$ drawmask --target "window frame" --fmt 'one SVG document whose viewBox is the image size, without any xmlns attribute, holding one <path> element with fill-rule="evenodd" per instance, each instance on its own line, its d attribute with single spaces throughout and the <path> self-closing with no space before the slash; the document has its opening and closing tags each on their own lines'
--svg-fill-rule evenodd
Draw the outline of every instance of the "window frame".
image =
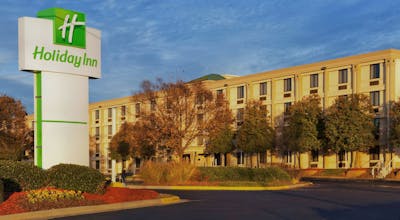
<svg viewBox="0 0 400 220">
<path fill-rule="evenodd" d="M 319 86 L 319 74 L 317 73 L 315 74 L 311 74 L 310 77 L 310 88 L 318 88 Z"/>
<path fill-rule="evenodd" d="M 376 64 L 371 64 L 370 67 L 370 78 L 371 80 L 375 79 L 379 79 L 380 77 L 380 64 L 378 63 L 374 63 Z"/>
<path fill-rule="evenodd" d="M 370 93 L 371 105 L 374 107 L 379 107 L 380 105 L 380 91 L 371 91 Z"/>
<path fill-rule="evenodd" d="M 244 86 L 238 86 L 237 89 L 237 99 L 244 99 L 245 95 Z"/>
<path fill-rule="evenodd" d="M 120 112 L 121 110 L 121 115 L 122 117 L 126 116 L 126 106 L 121 106 Z"/>
<path fill-rule="evenodd" d="M 292 78 L 288 78 L 284 79 L 284 92 L 291 92 L 292 90 Z"/>
<path fill-rule="evenodd" d="M 338 70 L 338 84 L 344 84 L 348 83 L 348 69 L 346 68 L 344 69 L 342 69 Z"/>
<path fill-rule="evenodd" d="M 260 82 L 259 85 L 259 95 L 262 96 L 266 96 L 267 94 L 267 82 Z"/>
<path fill-rule="evenodd" d="M 108 108 L 108 114 L 107 114 L 109 119 L 112 118 L 112 108 Z"/>
</svg>

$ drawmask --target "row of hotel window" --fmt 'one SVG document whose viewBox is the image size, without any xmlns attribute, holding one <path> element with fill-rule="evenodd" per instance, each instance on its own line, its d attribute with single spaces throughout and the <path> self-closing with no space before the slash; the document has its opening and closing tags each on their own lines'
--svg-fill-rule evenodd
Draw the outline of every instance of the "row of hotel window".
<svg viewBox="0 0 400 220">
<path fill-rule="evenodd" d="M 120 109 L 121 120 L 125 120 L 126 114 L 126 106 L 121 106 Z M 136 103 L 135 106 L 135 111 L 136 117 L 139 117 L 141 112 L 141 110 L 140 103 Z M 100 117 L 100 110 L 98 109 L 96 110 L 95 111 L 95 122 L 98 123 L 99 123 Z M 113 112 L 112 108 L 108 108 L 108 117 L 109 121 L 111 121 Z"/>
<path fill-rule="evenodd" d="M 370 91 L 370 96 L 371 104 L 374 108 L 375 112 L 379 111 L 378 107 L 380 106 L 380 91 L 372 91 L 371 93 Z M 236 119 L 237 117 L 237 122 L 242 122 L 244 117 L 244 108 L 238 108 L 237 110 Z M 284 113 L 288 113 L 288 111 L 290 107 L 292 104 L 292 102 L 288 102 L 284 103 Z M 267 115 L 267 106 L 265 105 L 260 106 L 265 113 L 265 118 Z M 345 98 L 348 96 L 346 95 L 342 95 L 341 98 Z"/>
<path fill-rule="evenodd" d="M 380 65 L 378 64 L 371 64 L 370 67 L 370 79 L 376 79 L 380 78 Z M 338 82 L 339 84 L 343 84 L 348 83 L 348 69 L 340 69 L 338 72 Z M 310 88 L 317 88 L 319 85 L 318 74 L 311 74 L 310 77 Z M 284 92 L 288 92 L 292 91 L 292 78 L 286 78 L 288 79 L 284 79 Z M 267 94 L 267 83 L 262 81 L 259 85 L 259 96 L 263 96 Z M 244 86 L 238 86 L 237 89 L 237 99 L 243 99 L 245 94 L 244 91 Z M 222 93 L 222 90 L 218 90 L 216 94 Z M 346 87 L 339 87 L 342 88 L 348 88 Z"/>
<path fill-rule="evenodd" d="M 380 78 L 380 64 L 370 64 L 370 79 L 376 79 Z M 348 82 L 348 69 L 340 69 L 338 72 L 338 80 L 339 84 L 343 84 Z M 319 85 L 318 74 L 310 74 L 310 88 L 317 88 Z M 288 92 L 292 91 L 292 78 L 284 79 L 284 92 Z M 264 97 L 267 93 L 267 82 L 261 82 L 259 85 L 259 95 Z M 372 101 L 373 99 L 372 104 L 375 106 L 379 105 L 379 92 L 371 92 Z M 237 86 L 237 99 L 243 99 L 245 95 L 244 86 Z M 140 117 L 141 109 L 140 103 L 135 103 L 135 113 L 136 117 Z M 121 119 L 125 121 L 126 111 L 126 106 L 121 106 Z M 95 110 L 95 122 L 99 124 L 100 114 L 100 110 Z M 108 118 L 110 122 L 112 118 L 112 108 L 108 108 Z M 155 101 L 152 101 L 150 107 L 152 111 L 156 109 L 156 105 Z M 223 89 L 217 90 L 218 95 L 223 93 Z M 286 110 L 286 104 L 285 107 Z"/>
</svg>

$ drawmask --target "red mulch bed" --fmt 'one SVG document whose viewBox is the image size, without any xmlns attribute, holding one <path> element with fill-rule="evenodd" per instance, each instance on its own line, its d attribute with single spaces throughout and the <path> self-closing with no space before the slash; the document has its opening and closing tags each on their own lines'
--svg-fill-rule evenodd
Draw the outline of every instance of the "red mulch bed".
<svg viewBox="0 0 400 220">
<path fill-rule="evenodd" d="M 85 199 L 80 201 L 72 202 L 60 201 L 59 204 L 54 204 L 58 202 L 49 202 L 45 204 L 29 204 L 25 192 L 16 192 L 11 195 L 7 200 L 0 204 L 0 216 L 3 215 L 13 214 L 32 211 L 42 210 L 54 208 L 58 208 L 78 206 L 92 205 L 101 204 L 107 204 L 123 202 L 142 200 L 153 199 L 158 198 L 159 194 L 157 192 L 150 190 L 143 190 L 123 188 L 112 187 L 108 187 L 104 194 L 96 194 L 84 193 L 83 195 Z"/>
</svg>

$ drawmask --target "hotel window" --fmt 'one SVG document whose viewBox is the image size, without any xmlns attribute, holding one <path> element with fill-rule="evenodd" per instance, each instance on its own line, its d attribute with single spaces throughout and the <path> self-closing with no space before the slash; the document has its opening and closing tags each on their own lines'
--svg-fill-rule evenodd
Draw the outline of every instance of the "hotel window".
<svg viewBox="0 0 400 220">
<path fill-rule="evenodd" d="M 112 108 L 108 108 L 108 118 L 112 118 Z"/>
<path fill-rule="evenodd" d="M 100 156 L 100 144 L 98 143 L 96 143 L 95 155 L 96 157 Z"/>
<path fill-rule="evenodd" d="M 237 108 L 237 118 L 236 116 L 237 120 L 237 125 L 241 125 L 243 123 L 244 117 L 244 110 L 243 108 L 239 108 L 238 110 Z"/>
<path fill-rule="evenodd" d="M 314 74 L 310 75 L 310 88 L 314 88 L 318 87 L 318 74 Z"/>
<path fill-rule="evenodd" d="M 347 83 L 348 81 L 348 69 L 343 69 L 339 70 L 339 84 Z"/>
<path fill-rule="evenodd" d="M 292 91 L 292 79 L 290 78 L 286 79 L 284 79 L 284 92 L 288 92 Z"/>
<path fill-rule="evenodd" d="M 126 106 L 121 106 L 121 115 L 123 118 L 126 114 Z"/>
<path fill-rule="evenodd" d="M 97 127 L 95 129 L 95 137 L 97 141 L 100 137 L 100 129 L 101 128 Z"/>
<path fill-rule="evenodd" d="M 375 79 L 380 78 L 380 64 L 371 64 L 370 67 L 370 79 Z"/>
<path fill-rule="evenodd" d="M 374 135 L 375 133 L 375 139 L 378 140 L 379 140 L 380 134 L 380 119 L 378 118 L 374 118 L 373 122 L 375 130 Z"/>
<path fill-rule="evenodd" d="M 318 150 L 311 150 L 311 162 L 318 162 L 319 157 L 319 153 Z"/>
<path fill-rule="evenodd" d="M 375 146 L 375 147 L 369 149 L 370 159 L 371 160 L 379 160 L 380 150 L 379 146 Z M 376 164 L 375 162 L 372 166 L 376 165 Z"/>
<path fill-rule="evenodd" d="M 140 117 L 140 113 L 141 111 L 140 107 L 140 103 L 136 103 L 135 106 L 135 111 L 136 117 Z"/>
<path fill-rule="evenodd" d="M 243 99 L 244 97 L 244 86 L 241 86 L 237 87 L 237 99 Z"/>
<path fill-rule="evenodd" d="M 267 94 L 267 83 L 265 82 L 263 82 L 259 84 L 260 88 L 260 96 L 263 96 Z"/>
<path fill-rule="evenodd" d="M 287 114 L 288 113 L 290 108 L 292 104 L 291 102 L 288 102 L 284 103 L 284 113 Z"/>
<path fill-rule="evenodd" d="M 101 169 L 100 168 L 100 161 L 98 160 L 95 161 L 96 164 L 95 165 L 97 170 Z"/>
<path fill-rule="evenodd" d="M 374 92 L 370 92 L 370 97 L 372 106 L 374 106 L 375 107 L 380 105 L 380 96 L 379 91 L 372 91 Z"/>
<path fill-rule="evenodd" d="M 95 110 L 95 122 L 98 123 L 99 123 L 100 114 L 99 110 Z"/>
<path fill-rule="evenodd" d="M 260 152 L 260 162 L 261 164 L 265 164 L 266 162 L 266 152 Z"/>
<path fill-rule="evenodd" d="M 108 125 L 108 138 L 111 139 L 112 137 L 112 125 Z"/>
<path fill-rule="evenodd" d="M 237 165 L 243 165 L 244 163 L 244 156 L 243 152 L 238 152 L 236 153 L 237 161 Z"/>
<path fill-rule="evenodd" d="M 218 96 L 223 94 L 223 89 L 220 89 L 216 90 L 217 97 Z"/>
</svg>

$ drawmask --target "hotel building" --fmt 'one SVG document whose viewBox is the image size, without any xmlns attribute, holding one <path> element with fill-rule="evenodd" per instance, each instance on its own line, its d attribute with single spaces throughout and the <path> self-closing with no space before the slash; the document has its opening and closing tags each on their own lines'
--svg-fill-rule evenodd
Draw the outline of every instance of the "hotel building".
<svg viewBox="0 0 400 220">
<path fill-rule="evenodd" d="M 399 152 L 388 154 L 388 131 L 389 115 L 388 106 L 389 102 L 398 100 L 400 96 L 400 50 L 390 49 L 329 60 L 237 77 L 212 74 L 201 78 L 207 88 L 216 93 L 224 93 L 229 103 L 230 107 L 238 123 L 242 118 L 246 102 L 250 100 L 261 100 L 268 110 L 271 125 L 277 128 L 283 121 L 283 116 L 291 104 L 311 94 L 317 94 L 321 97 L 323 110 L 333 104 L 336 98 L 356 93 L 363 94 L 370 96 L 375 114 L 374 123 L 379 129 L 379 144 L 367 152 L 358 152 L 354 167 L 365 168 L 373 167 L 378 161 L 393 161 L 393 165 L 400 166 Z M 111 169 L 111 159 L 108 150 L 108 146 L 112 137 L 118 130 L 121 124 L 125 122 L 134 122 L 139 119 L 142 112 L 150 107 L 135 101 L 128 97 L 114 99 L 91 103 L 89 107 L 89 123 L 91 139 L 91 166 L 105 173 L 109 173 Z M 296 155 L 290 152 L 267 152 L 263 154 L 249 156 L 239 151 L 231 153 L 225 158 L 220 155 L 208 155 L 204 153 L 204 144 L 200 141 L 194 141 L 193 145 L 186 150 L 186 158 L 190 158 L 190 162 L 199 166 L 212 166 L 224 164 L 231 166 L 250 166 L 250 160 L 257 161 L 257 156 L 262 167 L 271 164 L 305 168 L 349 168 L 350 153 L 342 152 L 323 155 L 318 152 L 301 153 L 300 160 L 295 159 Z M 128 162 L 139 166 L 139 158 Z M 121 163 L 118 163 L 117 169 L 121 170 Z M 125 167 L 131 166 L 125 163 Z"/>
</svg>

